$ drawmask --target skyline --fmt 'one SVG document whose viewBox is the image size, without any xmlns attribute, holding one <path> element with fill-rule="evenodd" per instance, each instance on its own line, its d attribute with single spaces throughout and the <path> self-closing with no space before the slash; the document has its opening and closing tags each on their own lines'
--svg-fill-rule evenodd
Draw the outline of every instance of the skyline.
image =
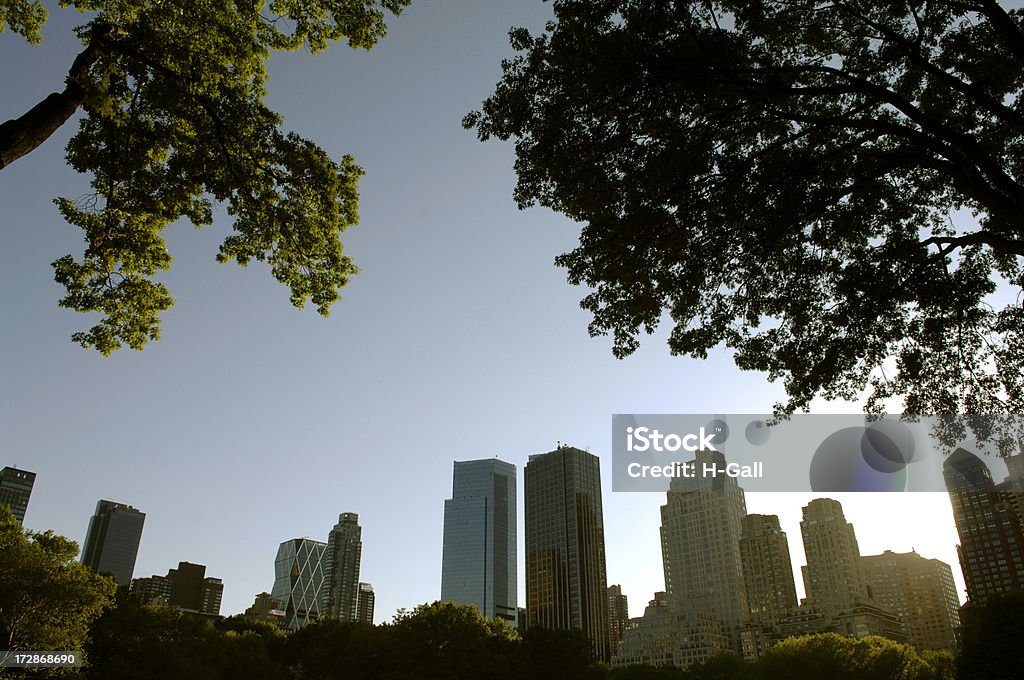
<svg viewBox="0 0 1024 680">
<path fill-rule="evenodd" d="M 664 588 L 657 526 L 662 494 L 622 494 L 609 491 L 612 413 L 762 413 L 784 395 L 760 373 L 741 373 L 720 348 L 703 361 L 670 357 L 662 328 L 625 361 L 613 359 L 610 338 L 588 338 L 589 315 L 578 308 L 586 289 L 569 286 L 552 259 L 575 246 L 580 226 L 543 209 L 517 210 L 511 196 L 515 180 L 511 144 L 480 144 L 459 122 L 494 89 L 511 25 L 538 29 L 551 12 L 548 3 L 463 2 L 415 3 L 391 24 L 390 34 L 369 54 L 335 46 L 323 55 L 277 55 L 270 60 L 270 103 L 285 116 L 285 127 L 311 136 L 335 157 L 351 152 L 368 173 L 360 184 L 362 224 L 343 235 L 346 251 L 362 269 L 327 319 L 289 308 L 287 292 L 256 263 L 245 270 L 212 262 L 228 225 L 221 209 L 211 229 L 177 225 L 167 233 L 175 268 L 163 277 L 179 302 L 165 317 L 162 340 L 140 353 L 123 349 L 107 359 L 70 343 L 69 334 L 86 326 L 86 318 L 56 307 L 61 294 L 48 263 L 81 247 L 81 237 L 57 216 L 53 196 L 78 196 L 87 184 L 64 164 L 64 144 L 76 127 L 69 122 L 39 149 L 4 170 L 0 190 L 8 227 L 0 254 L 4 401 L 0 430 L 0 462 L 38 473 L 25 528 L 55 531 L 83 543 L 91 510 L 101 497 L 132 505 L 148 514 L 135 576 L 162 573 L 182 560 L 204 564 L 226 582 L 222 612 L 239 613 L 273 585 L 275 553 L 280 543 L 303 535 L 324 541 L 339 512 L 359 512 L 363 529 L 362 579 L 375 585 L 377 621 L 439 596 L 444 499 L 449 496 L 451 461 L 498 456 L 523 468 L 530 454 L 550 451 L 559 441 L 590 449 L 602 458 L 609 583 L 619 583 L 637 608 Z M 839 498 L 866 554 L 910 550 L 951 563 L 963 599 L 952 513 L 945 493 Z M 19 114 L 60 84 L 79 45 L 68 39 L 68 12 L 56 12 L 38 48 L 6 36 L 0 43 L 0 61 L 21 66 L 2 70 L 6 113 Z M 800 508 L 812 494 L 747 494 L 748 513 L 779 514 L 798 568 L 804 561 L 797 539 Z M 421 555 L 416 573 L 404 571 L 401 555 Z M 856 412 L 856 405 L 816 404 L 818 411 Z M 519 597 L 526 591 L 520 564 Z"/>
</svg>

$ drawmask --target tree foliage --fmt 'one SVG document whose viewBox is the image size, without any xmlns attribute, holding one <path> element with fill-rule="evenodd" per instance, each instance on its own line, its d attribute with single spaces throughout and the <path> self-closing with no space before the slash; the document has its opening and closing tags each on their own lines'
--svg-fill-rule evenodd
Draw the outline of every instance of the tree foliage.
<svg viewBox="0 0 1024 680">
<path fill-rule="evenodd" d="M 737 366 L 783 380 L 788 399 L 775 407 L 784 414 L 807 408 L 813 397 L 865 399 L 868 410 L 879 411 L 889 398 L 902 398 L 906 413 L 1016 413 L 1024 409 L 1024 312 L 1020 299 L 1024 245 L 1024 12 L 991 1 L 758 1 L 554 0 L 555 19 L 538 36 L 520 28 L 509 32 L 518 56 L 503 63 L 504 75 L 481 109 L 463 120 L 481 138 L 515 139 L 518 204 L 546 206 L 584 224 L 578 248 L 557 258 L 571 282 L 594 288 L 581 304 L 592 313 L 591 335 L 612 334 L 618 358 L 636 350 L 639 336 L 671 317 L 670 351 L 701 358 L 719 344 L 733 349 Z M 992 301 L 998 283 L 1010 291 L 1008 303 Z"/>
<path fill-rule="evenodd" d="M 36 147 L 81 108 L 83 116 L 66 152 L 70 166 L 91 176 L 92 193 L 85 198 L 56 200 L 61 216 L 84 231 L 86 246 L 81 258 L 68 255 L 54 261 L 55 279 L 67 289 L 60 305 L 81 312 L 100 312 L 103 318 L 89 330 L 73 334 L 74 341 L 108 354 L 125 344 L 137 350 L 159 336 L 159 314 L 174 304 L 169 290 L 155 278 L 172 264 L 162 234 L 170 223 L 183 218 L 197 227 L 212 223 L 214 203 L 225 203 L 235 230 L 222 243 L 216 260 L 246 265 L 254 260 L 268 263 L 275 278 L 290 288 L 292 303 L 299 308 L 310 300 L 325 317 L 356 267 L 342 252 L 340 232 L 357 222 L 357 184 L 362 171 L 350 155 L 336 161 L 312 141 L 282 130 L 282 117 L 264 104 L 267 81 L 265 62 L 273 51 L 305 49 L 315 53 L 343 39 L 353 48 L 370 48 L 385 34 L 385 10 L 398 14 L 411 0 L 285 0 L 238 2 L 223 0 L 62 0 L 61 6 L 88 13 L 89 20 L 76 30 L 84 48 L 71 66 L 64 91 L 52 94 L 24 115 L 0 125 L 0 169 Z M 47 14 L 40 3 L 28 0 L 0 0 L 0 25 L 36 43 Z"/>
<path fill-rule="evenodd" d="M 73 651 L 82 649 L 92 623 L 104 610 L 112 605 L 116 585 L 110 576 L 102 576 L 77 562 L 78 547 L 75 542 L 49 531 L 37 532 L 23 530 L 8 507 L 0 503 L 0 647 L 4 650 L 50 650 Z"/>
</svg>

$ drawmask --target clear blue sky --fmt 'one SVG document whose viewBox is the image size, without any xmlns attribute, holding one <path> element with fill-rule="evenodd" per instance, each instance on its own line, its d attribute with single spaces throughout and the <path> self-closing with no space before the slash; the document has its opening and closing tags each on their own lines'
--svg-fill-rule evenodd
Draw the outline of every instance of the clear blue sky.
<svg viewBox="0 0 1024 680">
<path fill-rule="evenodd" d="M 49 262 L 83 248 L 81 234 L 61 221 L 52 198 L 85 194 L 88 181 L 63 165 L 64 145 L 75 127 L 68 124 L 35 152 L 0 172 L 2 317 L 0 461 L 39 473 L 25 524 L 82 540 L 98 498 L 127 502 L 148 513 L 135 575 L 164 574 L 181 560 L 202 563 L 225 582 L 222 614 L 240 613 L 273 583 L 273 561 L 279 542 L 302 535 L 324 540 L 341 512 L 358 512 L 363 529 L 362 579 L 376 587 L 377 621 L 439 596 L 443 499 L 450 497 L 452 461 L 501 456 L 521 469 L 530 454 L 552 450 L 559 440 L 602 455 L 608 481 L 612 413 L 762 413 L 783 395 L 760 374 L 739 372 L 724 351 L 702 362 L 670 357 L 660 333 L 624 362 L 613 359 L 608 338 L 589 339 L 579 301 L 586 291 L 569 286 L 552 259 L 574 246 L 579 226 L 543 209 L 517 211 L 511 197 L 514 179 L 511 144 L 480 143 L 460 126 L 461 118 L 493 90 L 511 26 L 541 27 L 551 8 L 538 0 L 417 0 L 371 53 L 336 47 L 324 54 L 275 56 L 271 62 L 270 99 L 290 129 L 313 138 L 335 157 L 352 152 L 368 173 L 361 185 L 361 224 L 345 234 L 346 251 L 362 269 L 327 320 L 310 309 L 297 312 L 263 266 L 217 265 L 213 257 L 229 226 L 224 214 L 203 231 L 179 223 L 167 234 L 175 267 L 164 276 L 178 303 L 164 318 L 163 339 L 140 353 L 124 349 L 108 359 L 69 342 L 70 333 L 91 326 L 90 319 L 60 308 Z M 945 494 L 867 495 L 841 497 L 865 554 L 911 550 L 949 562 L 962 591 L 951 513 Z M 606 480 L 605 509 L 609 583 L 622 583 L 634 616 L 663 584 L 658 536 L 660 494 L 614 494 Z M 0 36 L 0 120 L 19 114 L 59 87 L 79 45 L 69 38 L 74 17 L 57 10 L 38 48 L 7 34 Z M 804 562 L 797 521 L 807 495 L 748 494 L 748 510 L 781 514 L 797 568 Z"/>
</svg>

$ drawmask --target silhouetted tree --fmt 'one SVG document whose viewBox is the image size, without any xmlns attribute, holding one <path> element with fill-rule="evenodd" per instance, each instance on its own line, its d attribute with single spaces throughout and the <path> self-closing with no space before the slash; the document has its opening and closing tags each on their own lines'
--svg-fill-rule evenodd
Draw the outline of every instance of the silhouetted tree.
<svg viewBox="0 0 1024 680">
<path fill-rule="evenodd" d="M 578 248 L 556 259 L 573 283 L 593 287 L 581 305 L 593 313 L 591 335 L 613 334 L 615 356 L 627 356 L 667 315 L 672 318 L 671 352 L 701 358 L 721 344 L 733 349 L 737 366 L 783 379 L 789 400 L 777 407 L 786 413 L 806 407 L 815 396 L 855 398 L 869 387 L 868 409 L 900 396 L 906 413 L 1020 413 L 1024 404 L 1024 310 L 1012 294 L 1001 306 L 988 298 L 1001 280 L 1018 294 L 1024 281 L 1024 11 L 996 2 L 727 1 L 554 0 L 555 19 L 537 36 L 519 27 L 509 34 L 519 55 L 503 62 L 504 75 L 482 109 L 463 120 L 482 138 L 515 139 L 518 204 L 546 206 L 584 224 Z M 950 224 L 955 211 L 974 214 L 974 225 Z"/>
</svg>

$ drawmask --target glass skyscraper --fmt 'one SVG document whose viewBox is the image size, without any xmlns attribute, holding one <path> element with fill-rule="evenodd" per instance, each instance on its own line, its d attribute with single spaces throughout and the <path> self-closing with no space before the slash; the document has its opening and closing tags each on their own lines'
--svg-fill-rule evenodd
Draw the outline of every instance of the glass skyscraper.
<svg viewBox="0 0 1024 680">
<path fill-rule="evenodd" d="M 514 465 L 497 459 L 484 459 L 471 461 L 456 461 L 454 465 L 452 498 L 445 501 L 442 567 L 441 600 L 463 604 L 474 604 L 486 618 L 501 618 L 517 626 L 516 470 Z"/>
<path fill-rule="evenodd" d="M 107 500 L 99 500 L 90 522 L 82 553 L 81 563 L 92 568 L 97 572 L 111 574 L 119 585 L 129 585 L 132 579 L 146 515 L 132 506 Z"/>
<path fill-rule="evenodd" d="M 558 629 L 580 628 L 592 641 L 597 659 L 610 659 L 610 651 L 604 530 L 599 458 L 587 452 L 570 446 L 561 446 L 554 451 L 530 456 L 524 475 L 526 571 L 528 625 Z"/>
<path fill-rule="evenodd" d="M 11 467 L 4 467 L 0 472 L 0 506 L 9 506 L 19 524 L 23 524 L 24 518 L 36 475 L 35 473 Z"/>
<path fill-rule="evenodd" d="M 316 619 L 321 615 L 321 603 L 324 596 L 325 579 L 322 560 L 327 544 L 307 538 L 296 538 L 281 543 L 275 561 L 275 581 L 271 596 L 272 599 L 285 603 L 285 617 L 283 625 L 290 630 L 295 630 Z"/>
</svg>

